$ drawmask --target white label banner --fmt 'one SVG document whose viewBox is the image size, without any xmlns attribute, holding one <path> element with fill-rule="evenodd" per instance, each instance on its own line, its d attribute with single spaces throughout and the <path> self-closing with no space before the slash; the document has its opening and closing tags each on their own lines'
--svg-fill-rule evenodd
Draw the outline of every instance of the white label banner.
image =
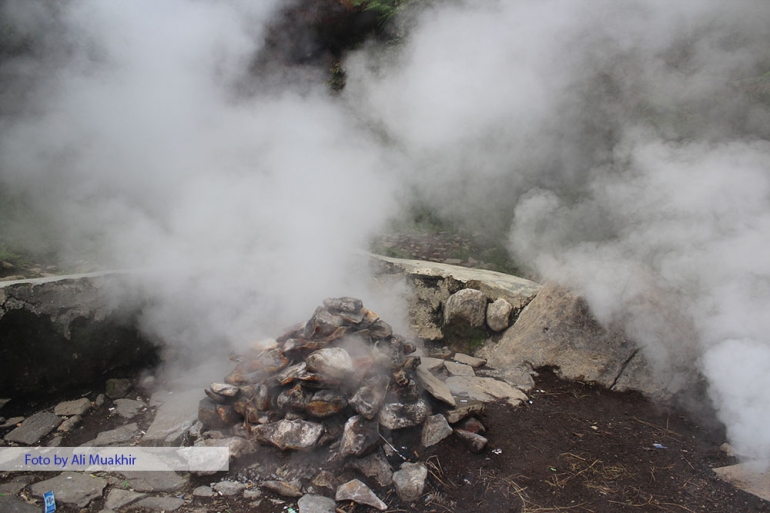
<svg viewBox="0 0 770 513">
<path fill-rule="evenodd" d="M 229 470 L 229 449 L 225 447 L 185 447 L 181 448 L 159 447 L 67 447 L 45 448 L 16 448 L 0 448 L 0 471 L 85 471 L 89 472 L 102 471 L 176 471 L 215 472 Z"/>
</svg>

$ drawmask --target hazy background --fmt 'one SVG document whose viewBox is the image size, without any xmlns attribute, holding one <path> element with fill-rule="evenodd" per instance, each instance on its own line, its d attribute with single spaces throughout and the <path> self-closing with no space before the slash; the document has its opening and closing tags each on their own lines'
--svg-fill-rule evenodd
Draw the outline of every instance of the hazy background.
<svg viewBox="0 0 770 513">
<path fill-rule="evenodd" d="M 662 378 L 675 390 L 697 370 L 707 378 L 709 394 L 738 450 L 770 458 L 770 336 L 770 144 L 770 120 L 765 73 L 770 72 L 770 4 L 762 0 L 715 1 L 522 0 L 413 3 L 396 21 L 398 44 L 369 43 L 343 56 L 348 86 L 336 95 L 316 75 L 253 67 L 275 15 L 287 2 L 207 1 L 55 2 L 7 0 L 1 4 L 4 22 L 27 46 L 4 60 L 1 69 L 0 179 L 5 197 L 34 207 L 17 231 L 37 234 L 65 258 L 86 254 L 107 266 L 155 269 L 144 284 L 156 305 L 144 319 L 146 329 L 186 348 L 274 333 L 275 327 L 306 319 L 324 296 L 361 295 L 369 306 L 399 313 L 398 306 L 369 290 L 349 254 L 417 197 L 443 218 L 502 238 L 517 262 L 546 279 L 556 280 L 584 294 L 601 322 L 622 322 Z"/>
</svg>

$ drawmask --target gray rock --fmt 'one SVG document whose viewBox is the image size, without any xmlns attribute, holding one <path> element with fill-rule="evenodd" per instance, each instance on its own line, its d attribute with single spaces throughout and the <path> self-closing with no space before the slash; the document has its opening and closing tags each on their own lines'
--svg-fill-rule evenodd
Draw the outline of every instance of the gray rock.
<svg viewBox="0 0 770 513">
<path fill-rule="evenodd" d="M 460 421 L 472 413 L 479 413 L 484 411 L 484 404 L 482 401 L 478 401 L 474 399 L 461 399 L 457 401 L 457 409 L 447 411 L 447 422 L 453 424 Z"/>
<path fill-rule="evenodd" d="M 143 408 L 146 408 L 146 404 L 142 401 L 129 399 L 118 399 L 114 401 L 115 405 L 116 411 L 120 416 L 125 418 L 130 419 L 137 415 Z"/>
<path fill-rule="evenodd" d="M 373 507 L 381 511 L 387 510 L 387 505 L 374 494 L 374 492 L 358 479 L 354 479 L 338 487 L 335 496 L 336 501 L 344 501 L 348 500 Z"/>
<path fill-rule="evenodd" d="M 21 425 L 9 433 L 5 437 L 6 441 L 19 443 L 27 445 L 32 445 L 58 427 L 62 420 L 55 414 L 47 411 L 43 411 L 35 414 L 23 421 Z"/>
<path fill-rule="evenodd" d="M 353 459 L 348 463 L 348 466 L 361 472 L 364 476 L 372 478 L 376 481 L 379 486 L 386 487 L 391 485 L 393 472 L 391 467 L 387 460 L 380 450 L 373 453 L 363 458 Z"/>
<path fill-rule="evenodd" d="M 203 390 L 189 390 L 189 391 L 173 394 L 173 400 L 166 402 L 159 407 L 152 423 L 142 439 L 141 444 L 147 446 L 156 446 L 175 445 L 179 442 L 186 432 L 198 419 L 198 404 L 203 394 Z"/>
<path fill-rule="evenodd" d="M 505 298 L 513 307 L 513 316 L 517 315 L 535 296 L 542 287 L 538 284 L 518 277 L 496 272 L 423 261 L 399 259 L 370 254 L 366 254 L 370 259 L 376 272 L 382 280 L 391 277 L 395 279 L 406 279 L 413 286 L 413 293 L 409 298 L 409 307 L 410 323 L 417 336 L 427 340 L 439 340 L 443 339 L 441 307 L 452 293 L 466 287 L 478 289 L 490 298 Z"/>
<path fill-rule="evenodd" d="M 483 292 L 475 289 L 468 288 L 459 291 L 452 295 L 448 298 L 444 307 L 444 324 L 450 324 L 458 322 L 467 324 L 475 328 L 479 328 L 484 325 L 486 312 L 487 299 Z"/>
<path fill-rule="evenodd" d="M 307 494 L 301 497 L 298 501 L 299 513 L 335 513 L 336 507 L 336 500 L 319 495 Z"/>
<path fill-rule="evenodd" d="M 82 421 L 82 417 L 79 415 L 75 415 L 63 421 L 59 426 L 57 430 L 65 433 L 71 431 L 75 427 Z"/>
<path fill-rule="evenodd" d="M 336 490 L 337 484 L 335 476 L 330 471 L 323 470 L 316 474 L 313 478 L 311 482 L 313 486 L 333 492 Z"/>
<path fill-rule="evenodd" d="M 67 505 L 73 505 L 77 507 L 82 508 L 86 506 L 94 499 L 102 496 L 102 493 L 107 484 L 106 480 L 83 473 L 79 472 L 64 472 L 57 477 L 36 483 L 30 486 L 30 491 L 33 496 L 42 497 L 45 492 L 53 491 L 57 502 Z"/>
<path fill-rule="evenodd" d="M 211 487 L 203 485 L 198 487 L 193 490 L 192 495 L 199 497 L 213 497 L 215 494 L 214 490 Z"/>
<path fill-rule="evenodd" d="M 153 511 L 159 511 L 166 512 L 175 511 L 185 504 L 184 499 L 173 497 L 147 497 L 128 506 L 128 509 L 147 509 Z"/>
<path fill-rule="evenodd" d="M 8 419 L 1 425 L 0 424 L 0 429 L 5 428 L 11 427 L 18 424 L 22 423 L 25 419 L 25 417 L 18 416 L 20 417 L 15 417 Z"/>
<path fill-rule="evenodd" d="M 478 358 L 461 353 L 456 353 L 453 358 L 454 361 L 463 364 L 468 365 L 475 369 L 479 368 L 483 366 L 487 363 L 485 359 L 481 358 Z"/>
<path fill-rule="evenodd" d="M 259 488 L 255 487 L 253 488 L 249 488 L 243 491 L 243 497 L 246 499 L 253 499 L 258 498 L 262 496 L 262 492 Z"/>
<path fill-rule="evenodd" d="M 242 490 L 246 488 L 246 485 L 243 483 L 227 480 L 223 480 L 213 485 L 212 489 L 224 496 L 231 496 L 238 495 Z"/>
<path fill-rule="evenodd" d="M 452 434 L 453 431 L 449 424 L 444 416 L 440 414 L 436 414 L 427 418 L 422 431 L 421 439 L 423 447 L 430 447 L 440 442 Z"/>
<path fill-rule="evenodd" d="M 216 394 L 224 397 L 228 397 L 232 398 L 239 394 L 240 388 L 236 386 L 228 384 L 218 383 L 211 383 L 210 390 Z"/>
<path fill-rule="evenodd" d="M 88 275 L 77 275 L 25 280 L 21 282 L 0 282 L 0 329 L 3 333 L 4 348 L 23 347 L 25 351 L 10 351 L 5 353 L 0 364 L 0 394 L 51 392 L 78 385 L 93 383 L 106 374 L 120 368 L 128 368 L 144 362 L 157 352 L 157 348 L 139 335 L 138 327 L 129 323 L 135 313 L 139 313 L 141 306 L 137 295 L 132 294 L 132 284 L 124 273 L 93 273 Z M 26 328 L 22 330 L 13 327 L 21 325 Z"/>
<path fill-rule="evenodd" d="M 445 360 L 438 358 L 434 358 L 425 356 L 421 356 L 421 363 L 420 367 L 428 371 L 433 372 L 437 372 L 441 370 L 444 366 Z"/>
<path fill-rule="evenodd" d="M 389 380 L 384 377 L 376 377 L 368 380 L 361 385 L 349 402 L 350 406 L 360 415 L 369 420 L 374 419 L 383 403 L 386 395 Z"/>
<path fill-rule="evenodd" d="M 445 362 L 445 367 L 450 376 L 475 376 L 475 372 L 471 366 L 460 363 L 449 361 Z"/>
<path fill-rule="evenodd" d="M 105 401 L 105 395 L 103 394 L 99 394 L 94 401 L 94 405 L 97 407 L 101 407 L 104 405 Z"/>
<path fill-rule="evenodd" d="M 307 370 L 334 379 L 343 379 L 351 375 L 353 371 L 353 363 L 351 357 L 345 349 L 337 347 L 331 347 L 318 350 L 308 355 L 305 361 Z"/>
<path fill-rule="evenodd" d="M 127 443 L 133 440 L 133 438 L 139 434 L 139 429 L 137 423 L 131 423 L 112 430 L 105 431 L 98 434 L 95 440 L 84 445 L 85 446 L 91 445 L 97 447 L 105 447 L 118 445 Z"/>
<path fill-rule="evenodd" d="M 254 454 L 257 450 L 257 445 L 253 440 L 247 439 L 241 436 L 234 436 L 215 439 L 210 438 L 197 440 L 194 444 L 195 447 L 228 447 L 231 460 L 239 458 L 247 454 Z"/>
<path fill-rule="evenodd" d="M 401 464 L 401 469 L 393 474 L 393 483 L 401 500 L 407 502 L 412 502 L 418 500 L 422 495 L 428 471 L 425 465 L 421 463 L 405 463 Z"/>
<path fill-rule="evenodd" d="M 492 402 L 499 399 L 503 399 L 513 406 L 517 406 L 528 399 L 525 393 L 518 389 L 502 381 L 487 377 L 453 376 L 447 379 L 445 383 L 455 396 L 486 402 Z"/>
<path fill-rule="evenodd" d="M 500 298 L 487 305 L 486 316 L 487 325 L 495 332 L 499 332 L 509 327 L 510 323 L 510 316 L 513 309 L 510 303 L 503 298 Z"/>
<path fill-rule="evenodd" d="M 461 429 L 456 429 L 455 432 L 468 446 L 471 451 L 475 453 L 481 452 L 486 446 L 488 442 L 486 438 L 476 433 L 472 433 Z"/>
<path fill-rule="evenodd" d="M 358 457 L 368 454 L 378 446 L 380 441 L 378 427 L 380 426 L 376 420 L 367 420 L 357 415 L 349 418 L 345 425 L 342 437 L 340 443 L 339 453 L 344 457 L 354 455 Z"/>
<path fill-rule="evenodd" d="M 172 492 L 180 490 L 187 484 L 187 480 L 175 473 L 170 471 L 146 471 L 142 472 L 123 472 L 122 474 L 130 487 L 139 492 L 147 492 L 151 493 L 160 492 Z"/>
<path fill-rule="evenodd" d="M 254 432 L 258 440 L 271 443 L 282 450 L 290 449 L 295 450 L 302 450 L 314 447 L 324 430 L 323 425 L 321 424 L 298 420 L 291 421 L 287 420 L 280 421 L 254 427 Z"/>
<path fill-rule="evenodd" d="M 40 513 L 40 506 L 28 503 L 17 497 L 9 495 L 7 496 L 0 495 L 0 510 L 4 513 Z"/>
<path fill-rule="evenodd" d="M 608 388 L 615 384 L 629 361 L 637 352 L 637 346 L 626 339 L 620 329 L 605 329 L 592 316 L 585 300 L 565 289 L 554 285 L 547 285 L 520 315 L 515 324 L 506 331 L 498 343 L 488 344 L 479 351 L 479 356 L 485 357 L 491 367 L 499 369 L 524 368 L 530 370 L 547 366 L 554 367 L 559 377 L 568 380 L 582 380 L 596 382 Z M 652 381 L 636 383 L 637 389 L 646 393 Z M 531 378 L 527 386 L 534 386 Z"/>
<path fill-rule="evenodd" d="M 16 476 L 9 481 L 5 483 L 0 483 L 0 494 L 7 494 L 14 495 L 18 494 L 21 490 L 34 480 L 34 477 L 30 475 L 24 475 L 20 476 Z M 1 507 L 0 511 L 2 511 Z"/>
<path fill-rule="evenodd" d="M 379 423 L 386 428 L 392 430 L 400 429 L 417 426 L 422 424 L 430 414 L 430 408 L 424 401 L 420 400 L 412 404 L 396 403 L 390 403 L 383 406 L 378 415 Z"/>
<path fill-rule="evenodd" d="M 770 478 L 767 471 L 767 461 L 755 461 L 725 467 L 715 468 L 713 470 L 720 479 L 731 484 L 737 488 L 761 498 L 766 501 L 770 501 Z"/>
<path fill-rule="evenodd" d="M 131 381 L 127 379 L 122 378 L 120 379 L 109 379 L 106 383 L 105 393 L 107 397 L 114 400 L 126 397 L 126 396 L 132 387 Z"/>
<path fill-rule="evenodd" d="M 146 493 L 140 493 L 133 491 L 114 488 L 108 492 L 104 505 L 105 508 L 111 510 L 117 510 L 122 507 L 126 506 L 146 496 Z"/>
<path fill-rule="evenodd" d="M 58 434 L 51 438 L 47 444 L 47 447 L 57 447 L 61 446 L 62 440 L 62 436 Z"/>
<path fill-rule="evenodd" d="M 54 414 L 61 416 L 66 416 L 81 415 L 91 408 L 91 402 L 86 398 L 81 398 L 77 400 L 62 402 L 56 405 L 54 409 Z"/>
<path fill-rule="evenodd" d="M 453 407 L 456 406 L 456 402 L 450 390 L 445 383 L 432 374 L 421 364 L 416 370 L 415 375 L 417 379 L 430 394 L 435 398 Z"/>
<path fill-rule="evenodd" d="M 284 497 L 298 497 L 302 496 L 301 486 L 299 482 L 291 483 L 280 480 L 267 480 L 262 483 L 262 487 Z"/>
</svg>

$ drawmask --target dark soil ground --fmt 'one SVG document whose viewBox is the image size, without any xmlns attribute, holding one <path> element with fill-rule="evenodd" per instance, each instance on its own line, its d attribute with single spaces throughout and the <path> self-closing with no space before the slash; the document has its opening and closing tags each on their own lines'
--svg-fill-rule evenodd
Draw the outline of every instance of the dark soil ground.
<svg viewBox="0 0 770 513">
<path fill-rule="evenodd" d="M 371 480 L 355 475 L 369 484 L 388 505 L 391 512 L 584 512 L 650 511 L 691 512 L 770 512 L 770 504 L 717 479 L 710 468 L 735 463 L 718 448 L 724 441 L 723 429 L 710 422 L 702 423 L 682 413 L 654 405 L 637 393 L 614 393 L 591 384 L 562 382 L 549 371 L 542 371 L 526 405 L 514 408 L 504 404 L 490 404 L 480 416 L 490 442 L 484 453 L 474 454 L 454 435 L 419 455 L 430 469 L 425 492 L 418 503 L 404 505 L 392 491 L 378 489 Z M 216 482 L 224 478 L 243 479 L 248 475 L 248 465 L 261 460 L 265 466 L 278 465 L 295 457 L 262 446 L 257 454 L 235 465 L 228 474 L 192 478 L 186 489 L 173 493 L 193 500 L 178 511 L 244 512 L 286 512 L 290 508 L 298 509 L 296 500 L 264 492 L 258 507 L 253 499 L 238 497 L 193 498 L 190 491 L 198 485 Z M 127 422 L 110 413 L 109 403 L 86 414 L 82 426 L 64 437 L 63 446 L 79 445 L 102 431 Z M 104 506 L 100 498 L 83 510 L 59 506 L 59 512 L 99 512 Z M 338 511 L 361 513 L 374 510 L 366 506 L 338 503 Z M 145 427 L 153 414 L 151 409 L 133 420 Z M 54 477 L 55 473 L 28 474 L 33 481 Z M 319 462 L 306 459 L 309 472 L 317 470 Z M 0 483 L 9 481 L 19 474 L 0 474 Z M 417 433 L 403 433 L 404 440 Z"/>
</svg>

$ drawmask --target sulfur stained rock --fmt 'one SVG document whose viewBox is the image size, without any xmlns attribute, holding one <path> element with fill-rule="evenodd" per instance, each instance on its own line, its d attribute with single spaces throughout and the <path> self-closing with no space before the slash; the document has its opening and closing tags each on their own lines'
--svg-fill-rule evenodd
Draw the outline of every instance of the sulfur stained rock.
<svg viewBox="0 0 770 513">
<path fill-rule="evenodd" d="M 377 376 L 366 381 L 359 387 L 354 395 L 350 400 L 349 403 L 358 414 L 369 420 L 374 419 L 383 403 L 385 398 L 389 382 L 388 378 L 381 376 Z"/>
<path fill-rule="evenodd" d="M 338 413 L 344 409 L 347 405 L 347 400 L 339 392 L 331 390 L 323 390 L 314 394 L 310 400 L 306 403 L 305 408 L 310 415 L 317 418 L 324 418 Z"/>
<path fill-rule="evenodd" d="M 357 478 L 346 483 L 338 487 L 335 496 L 336 501 L 344 501 L 348 500 L 373 507 L 381 511 L 387 510 L 387 505 L 375 495 L 373 491 Z"/>
<path fill-rule="evenodd" d="M 300 420 L 288 421 L 290 420 L 281 420 L 281 421 L 258 426 L 254 427 L 254 433 L 259 441 L 270 443 L 282 450 L 304 450 L 314 448 L 324 429 L 321 424 Z"/>
</svg>

